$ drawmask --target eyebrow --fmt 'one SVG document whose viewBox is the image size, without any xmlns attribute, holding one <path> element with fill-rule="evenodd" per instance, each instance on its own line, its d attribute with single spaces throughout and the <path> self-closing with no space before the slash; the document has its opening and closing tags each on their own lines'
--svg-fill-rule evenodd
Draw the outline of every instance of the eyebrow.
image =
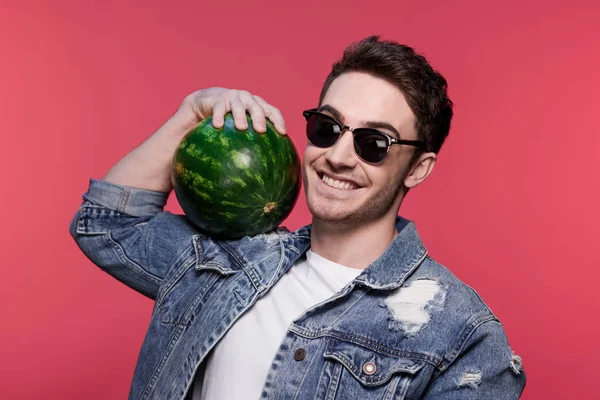
<svg viewBox="0 0 600 400">
<path fill-rule="evenodd" d="M 396 139 L 400 139 L 400 134 L 398 130 L 394 126 L 387 122 L 379 121 L 360 121 L 361 125 L 367 128 L 376 129 L 385 129 L 395 134 Z M 341 113 L 331 105 L 326 104 L 319 107 L 318 109 L 319 113 L 324 111 L 330 113 L 339 123 L 344 123 L 344 119 Z"/>
</svg>

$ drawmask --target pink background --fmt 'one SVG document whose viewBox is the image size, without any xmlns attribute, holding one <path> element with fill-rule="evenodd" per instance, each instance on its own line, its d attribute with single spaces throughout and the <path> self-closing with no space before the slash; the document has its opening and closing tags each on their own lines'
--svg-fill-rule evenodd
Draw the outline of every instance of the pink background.
<svg viewBox="0 0 600 400">
<path fill-rule="evenodd" d="M 0 2 L 0 216 L 1 318 L 0 333 L 0 396 L 5 399 L 126 399 L 138 353 L 151 313 L 153 303 L 97 269 L 79 252 L 67 229 L 91 177 L 99 178 L 120 158 L 157 129 L 172 114 L 187 93 L 209 86 L 243 88 L 260 95 L 283 111 L 290 134 L 301 152 L 306 144 L 301 110 L 314 106 L 330 66 L 348 43 L 375 33 L 413 46 L 448 78 L 456 115 L 450 135 L 431 178 L 408 196 L 400 214 L 415 220 L 431 255 L 475 288 L 504 323 L 512 348 L 523 357 L 528 379 L 523 399 L 600 399 L 597 365 L 600 357 L 598 283 L 600 276 L 599 150 L 600 80 L 600 3 L 593 1 L 301 1 L 212 1 L 207 2 L 121 1 Z M 303 196 L 286 225 L 293 230 L 310 221 Z M 167 210 L 180 211 L 171 196 Z"/>
</svg>

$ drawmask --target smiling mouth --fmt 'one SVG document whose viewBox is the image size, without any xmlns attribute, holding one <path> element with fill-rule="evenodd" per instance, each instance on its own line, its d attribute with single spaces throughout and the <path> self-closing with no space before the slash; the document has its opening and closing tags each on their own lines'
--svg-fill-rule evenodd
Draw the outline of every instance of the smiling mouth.
<svg viewBox="0 0 600 400">
<path fill-rule="evenodd" d="M 329 176 L 324 173 L 319 173 L 320 178 L 323 183 L 330 187 L 340 190 L 348 190 L 346 191 L 354 190 L 360 188 L 356 184 L 346 181 L 337 180 Z"/>
</svg>

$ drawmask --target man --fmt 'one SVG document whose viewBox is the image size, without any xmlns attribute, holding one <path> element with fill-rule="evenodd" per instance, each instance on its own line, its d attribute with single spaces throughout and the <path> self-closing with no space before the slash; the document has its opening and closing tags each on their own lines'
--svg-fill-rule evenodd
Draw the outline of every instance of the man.
<svg viewBox="0 0 600 400">
<path fill-rule="evenodd" d="M 250 114 L 256 131 L 265 132 L 265 118 L 269 118 L 283 135 L 286 127 L 279 111 L 264 100 L 247 92 L 217 88 L 197 91 L 188 96 L 174 115 L 154 134 L 114 166 L 101 181 L 92 179 L 83 203 L 71 223 L 71 233 L 82 251 L 99 267 L 136 290 L 157 301 L 139 357 L 130 392 L 129 399 L 518 399 L 527 380 L 519 358 L 509 347 L 502 325 L 476 293 L 428 256 L 412 222 L 397 216 L 405 194 L 429 177 L 450 127 L 453 106 L 446 93 L 446 80 L 409 47 L 371 37 L 348 47 L 329 75 L 322 90 L 318 108 L 305 111 L 309 143 L 304 153 L 302 173 L 313 224 L 292 232 L 283 229 L 234 241 L 217 241 L 198 232 L 184 217 L 162 211 L 171 187 L 170 167 L 173 154 L 184 134 L 212 113 L 214 126 L 221 127 L 225 113 L 232 112 L 237 129 L 246 129 L 246 111 Z"/>
</svg>

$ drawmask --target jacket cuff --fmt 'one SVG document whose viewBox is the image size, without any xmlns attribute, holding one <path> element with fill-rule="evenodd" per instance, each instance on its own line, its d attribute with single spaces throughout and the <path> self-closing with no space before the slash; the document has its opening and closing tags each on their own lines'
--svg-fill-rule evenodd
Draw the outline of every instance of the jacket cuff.
<svg viewBox="0 0 600 400">
<path fill-rule="evenodd" d="M 83 196 L 84 200 L 103 206 L 109 209 L 133 216 L 150 216 L 162 212 L 167 201 L 169 194 L 165 193 L 115 184 L 102 180 L 98 180 L 91 178 L 88 190 Z"/>
</svg>

